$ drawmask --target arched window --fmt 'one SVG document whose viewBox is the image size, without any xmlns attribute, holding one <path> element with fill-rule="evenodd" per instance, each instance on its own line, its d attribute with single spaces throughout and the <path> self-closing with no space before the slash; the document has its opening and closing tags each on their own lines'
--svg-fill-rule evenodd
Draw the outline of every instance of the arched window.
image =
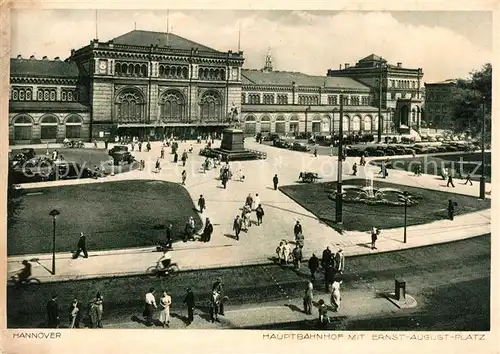
<svg viewBox="0 0 500 354">
<path fill-rule="evenodd" d="M 363 128 L 364 131 L 371 131 L 372 129 L 372 117 L 368 115 L 364 117 L 364 121 Z"/>
<path fill-rule="evenodd" d="M 160 112 L 161 119 L 167 121 L 179 121 L 183 119 L 184 115 L 185 105 L 183 97 L 179 92 L 175 91 L 167 91 L 161 96 L 160 103 L 161 107 Z"/>
<path fill-rule="evenodd" d="M 58 119 L 54 116 L 46 116 L 42 117 L 40 122 L 41 128 L 41 139 L 56 139 L 57 137 L 58 125 Z"/>
<path fill-rule="evenodd" d="M 31 140 L 32 136 L 32 132 L 33 120 L 28 116 L 24 115 L 16 118 L 15 117 L 14 124 L 14 140 Z"/>
<path fill-rule="evenodd" d="M 204 94 L 201 99 L 200 106 L 200 113 L 201 119 L 205 121 L 208 120 L 213 120 L 217 121 L 220 120 L 221 110 L 221 100 L 219 94 L 213 91 L 211 91 Z"/>
<path fill-rule="evenodd" d="M 293 115 L 290 117 L 289 130 L 290 132 L 294 134 L 300 133 L 299 132 L 299 118 L 297 115 Z"/>
<path fill-rule="evenodd" d="M 360 116 L 354 116 L 352 120 L 352 131 L 355 132 L 359 132 L 361 129 L 361 120 Z"/>
<path fill-rule="evenodd" d="M 77 139 L 81 138 L 81 132 L 82 120 L 80 116 L 76 115 L 72 115 L 67 118 L 65 122 L 66 132 L 65 137 L 69 139 Z"/>
<path fill-rule="evenodd" d="M 285 134 L 286 132 L 286 126 L 285 117 L 281 115 L 276 118 L 275 127 L 275 132 L 279 134 Z"/>
<path fill-rule="evenodd" d="M 321 117 L 317 114 L 313 116 L 312 121 L 312 132 L 317 134 L 321 132 Z"/>
<path fill-rule="evenodd" d="M 143 114 L 142 114 L 144 103 L 142 96 L 138 91 L 129 89 L 130 90 L 125 90 L 118 94 L 115 101 L 115 114 L 119 122 L 141 121 L 140 120 Z"/>
<path fill-rule="evenodd" d="M 266 115 L 261 118 L 261 125 L 260 132 L 265 133 L 270 133 L 271 129 L 271 118 L 268 116 Z"/>
<path fill-rule="evenodd" d="M 250 135 L 254 135 L 256 132 L 256 119 L 254 116 L 250 115 L 245 118 L 245 134 Z"/>
<path fill-rule="evenodd" d="M 344 132 L 346 132 L 350 131 L 350 120 L 348 116 L 344 116 L 342 122 L 343 126 L 342 127 Z"/>
</svg>

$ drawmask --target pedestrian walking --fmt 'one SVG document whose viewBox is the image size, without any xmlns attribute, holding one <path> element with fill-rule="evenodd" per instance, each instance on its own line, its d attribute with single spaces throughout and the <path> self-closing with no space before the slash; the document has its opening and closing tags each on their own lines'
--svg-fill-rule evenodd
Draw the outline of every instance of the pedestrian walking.
<svg viewBox="0 0 500 354">
<path fill-rule="evenodd" d="M 185 149 L 182 154 L 181 159 L 183 166 L 183 168 L 186 164 L 188 157 L 188 155 Z"/>
<path fill-rule="evenodd" d="M 174 154 L 174 157 L 173 162 L 176 163 L 178 162 L 178 155 L 176 151 Z"/>
<path fill-rule="evenodd" d="M 352 167 L 352 175 L 355 176 L 357 175 L 357 165 L 355 162 Z"/>
<path fill-rule="evenodd" d="M 150 152 L 151 148 L 151 145 L 149 141 L 148 141 L 146 145 L 147 152 Z"/>
<path fill-rule="evenodd" d="M 451 169 L 448 174 L 447 188 L 448 187 L 450 186 L 450 183 L 453 188 L 455 187 L 453 181 L 453 176 L 451 172 Z"/>
<path fill-rule="evenodd" d="M 339 249 L 335 256 L 335 265 L 336 273 L 342 274 L 344 271 L 345 261 L 345 257 L 341 248 L 339 248 Z"/>
<path fill-rule="evenodd" d="M 288 242 L 289 241 L 284 240 L 284 242 L 282 250 L 283 254 L 282 256 L 285 264 L 286 264 L 290 263 L 292 255 L 292 251 Z"/>
<path fill-rule="evenodd" d="M 236 216 L 233 222 L 233 229 L 235 233 L 236 240 L 239 240 L 239 235 L 241 231 L 242 226 L 242 222 L 239 215 L 236 215 Z"/>
<path fill-rule="evenodd" d="M 145 308 L 143 313 L 143 317 L 145 318 L 147 327 L 148 326 L 150 326 L 154 323 L 152 323 L 153 319 L 153 309 L 157 308 L 156 302 L 154 294 L 155 290 L 154 288 L 150 288 L 148 293 L 146 293 L 145 298 Z"/>
<path fill-rule="evenodd" d="M 46 307 L 47 317 L 47 323 L 49 328 L 58 328 L 59 324 L 59 306 L 57 300 L 57 295 L 53 293 L 51 300 L 47 303 Z"/>
<path fill-rule="evenodd" d="M 326 269 L 330 263 L 331 261 L 332 253 L 328 245 L 323 252 L 322 255 L 321 264 L 323 269 L 326 271 Z"/>
<path fill-rule="evenodd" d="M 186 177 L 187 179 L 187 174 L 186 170 L 183 170 L 183 172 L 181 174 L 182 183 L 180 184 L 185 185 Z"/>
<path fill-rule="evenodd" d="M 301 233 L 302 233 L 302 227 L 300 223 L 301 222 L 297 220 L 295 225 L 294 227 L 294 231 L 295 239 L 296 239 L 298 234 Z"/>
<path fill-rule="evenodd" d="M 221 278 L 217 278 L 212 287 L 212 291 L 216 291 L 220 296 L 220 301 L 219 312 L 218 310 L 219 315 L 224 316 L 224 298 L 223 291 L 224 287 Z"/>
<path fill-rule="evenodd" d="M 205 204 L 205 200 L 203 196 L 204 195 L 200 195 L 199 199 L 198 200 L 198 204 L 200 212 L 200 213 L 204 213 L 203 212 L 206 208 Z"/>
<path fill-rule="evenodd" d="M 143 142 L 139 141 L 138 146 L 139 152 L 143 151 L 142 150 L 142 143 Z"/>
<path fill-rule="evenodd" d="M 88 253 L 86 247 L 86 238 L 83 233 L 82 231 L 80 234 L 80 237 L 77 244 L 77 249 L 74 254 L 73 257 L 73 259 L 77 259 L 79 256 L 81 251 L 82 253 L 83 251 L 83 256 L 84 258 L 88 258 Z"/>
<path fill-rule="evenodd" d="M 70 329 L 79 328 L 80 319 L 81 315 L 80 310 L 81 306 L 77 299 L 75 298 L 72 302 L 69 309 L 69 323 L 70 323 L 69 327 Z"/>
<path fill-rule="evenodd" d="M 320 299 L 318 302 L 318 306 L 319 324 L 321 325 L 325 325 L 330 322 L 328 315 L 328 308 L 323 299 Z"/>
<path fill-rule="evenodd" d="M 187 292 L 183 302 L 187 306 L 188 316 L 187 321 L 188 319 L 187 325 L 189 325 L 193 322 L 194 318 L 195 297 L 190 287 L 186 287 L 186 292 Z"/>
<path fill-rule="evenodd" d="M 302 257 L 302 252 L 301 248 L 297 245 L 296 245 L 292 252 L 294 266 L 297 271 L 301 269 L 300 268 Z"/>
<path fill-rule="evenodd" d="M 228 180 L 228 173 L 226 169 L 222 174 L 221 178 L 222 184 L 224 189 L 226 189 Z"/>
<path fill-rule="evenodd" d="M 221 300 L 220 294 L 215 290 L 213 290 L 211 295 L 210 302 L 210 314 L 211 322 L 219 321 L 218 317 Z"/>
<path fill-rule="evenodd" d="M 273 178 L 273 184 L 274 190 L 277 190 L 277 188 L 279 180 L 277 174 L 275 174 L 275 176 Z"/>
<path fill-rule="evenodd" d="M 304 246 L 304 236 L 302 232 L 300 232 L 296 237 L 296 243 L 298 247 L 302 250 Z"/>
<path fill-rule="evenodd" d="M 318 153 L 318 150 L 316 146 L 314 148 L 314 157 L 317 157 Z"/>
<path fill-rule="evenodd" d="M 261 203 L 261 201 L 258 193 L 256 193 L 255 197 L 253 199 L 252 210 L 256 210 L 256 209 Z"/>
<path fill-rule="evenodd" d="M 168 224 L 166 230 L 166 245 L 167 249 L 171 249 L 172 247 L 172 224 Z"/>
<path fill-rule="evenodd" d="M 311 281 L 309 281 L 306 286 L 303 301 L 304 309 L 304 313 L 310 315 L 312 314 L 313 296 L 313 285 Z"/>
<path fill-rule="evenodd" d="M 284 249 L 284 243 L 282 240 L 276 249 L 276 253 L 278 258 L 279 263 L 281 264 L 285 264 L 284 252 L 283 247 Z"/>
<path fill-rule="evenodd" d="M 160 305 L 161 309 L 160 314 L 160 322 L 162 323 L 163 327 L 163 328 L 168 327 L 169 327 L 170 321 L 170 306 L 172 302 L 171 296 L 168 294 L 166 290 L 164 290 L 161 298 L 160 299 Z"/>
<path fill-rule="evenodd" d="M 340 293 L 340 286 L 342 282 L 342 281 L 337 279 L 333 282 L 332 286 L 332 290 L 330 299 L 331 301 L 331 306 L 333 307 L 333 311 L 336 312 L 340 309 L 341 296 Z"/>
<path fill-rule="evenodd" d="M 308 261 L 308 267 L 310 271 L 312 281 L 315 281 L 315 274 L 317 270 L 319 267 L 319 260 L 314 253 L 313 254 Z"/>
<path fill-rule="evenodd" d="M 471 178 L 471 176 L 469 172 L 466 177 L 466 179 L 464 185 L 467 185 L 467 183 L 470 183 L 471 187 L 473 184 Z"/>
<path fill-rule="evenodd" d="M 380 235 L 380 229 L 379 231 L 376 227 L 372 227 L 371 232 L 371 248 L 372 250 L 377 249 L 376 246 L 376 242 L 378 238 L 379 233 Z"/>
<path fill-rule="evenodd" d="M 206 221 L 205 226 L 203 231 L 202 240 L 204 242 L 210 242 L 212 233 L 213 233 L 213 226 L 210 221 L 209 218 L 206 218 Z"/>
<path fill-rule="evenodd" d="M 327 292 L 331 291 L 331 286 L 335 279 L 336 272 L 334 264 L 333 265 L 334 261 L 332 261 L 327 267 L 325 277 L 325 291 Z"/>
<path fill-rule="evenodd" d="M 101 293 L 97 292 L 95 297 L 91 300 L 90 307 L 90 311 L 89 309 L 90 314 L 91 324 L 92 328 L 102 328 L 103 302 L 103 298 Z"/>
<path fill-rule="evenodd" d="M 251 209 L 253 205 L 253 199 L 251 195 L 251 194 L 250 192 L 246 198 L 245 205 L 245 206 L 249 206 Z"/>
<path fill-rule="evenodd" d="M 455 208 L 458 204 L 450 199 L 448 202 L 448 208 L 447 206 L 448 216 L 451 221 L 453 221 L 454 220 Z"/>
<path fill-rule="evenodd" d="M 163 159 L 164 159 L 165 151 L 165 149 L 163 145 L 160 152 L 160 158 Z"/>
<path fill-rule="evenodd" d="M 255 209 L 257 221 L 257 226 L 259 226 L 263 221 L 264 211 L 261 204 L 258 204 L 257 208 Z"/>
<path fill-rule="evenodd" d="M 360 161 L 359 165 L 361 166 L 365 166 L 366 164 L 365 158 L 364 154 L 360 157 Z"/>
<path fill-rule="evenodd" d="M 155 172 L 158 173 L 159 173 L 160 169 L 160 163 L 159 159 L 157 159 L 155 165 Z"/>
</svg>

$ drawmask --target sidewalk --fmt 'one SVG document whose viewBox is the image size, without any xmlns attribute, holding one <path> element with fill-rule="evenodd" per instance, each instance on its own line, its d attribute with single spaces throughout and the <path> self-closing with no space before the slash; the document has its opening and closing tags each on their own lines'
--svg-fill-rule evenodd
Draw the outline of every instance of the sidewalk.
<svg viewBox="0 0 500 354">
<path fill-rule="evenodd" d="M 196 308 L 193 322 L 187 328 L 192 329 L 231 329 L 290 322 L 297 322 L 307 320 L 314 320 L 318 319 L 317 302 L 321 298 L 330 306 L 330 295 L 320 291 L 315 291 L 314 294 L 312 314 L 307 316 L 304 311 L 302 298 L 298 298 L 264 303 L 235 306 L 228 304 L 224 316 L 219 316 L 219 322 L 210 323 L 210 315 L 202 309 Z M 349 290 L 342 293 L 341 307 L 338 312 L 329 311 L 328 315 L 337 326 L 342 325 L 342 321 L 353 318 L 366 318 L 388 316 L 395 314 L 401 314 L 401 310 L 385 298 L 375 293 L 364 290 Z M 126 328 L 131 329 L 148 328 L 141 322 L 140 313 L 132 321 L 133 315 L 128 316 L 116 321 L 109 322 L 104 318 L 104 328 Z M 171 319 L 169 329 L 186 329 L 187 308 L 181 310 L 171 309 Z M 158 309 L 154 314 L 154 320 L 159 317 Z M 152 325 L 153 329 L 158 327 Z"/>
<path fill-rule="evenodd" d="M 214 225 L 214 233 L 210 243 L 173 243 L 172 260 L 183 271 L 206 268 L 216 268 L 269 263 L 275 254 L 275 249 L 281 239 L 293 239 L 293 226 L 296 220 L 301 220 L 306 238 L 304 257 L 308 257 L 313 253 L 319 256 L 327 245 L 334 251 L 338 247 L 343 248 L 346 257 L 397 250 L 459 240 L 492 232 L 490 209 L 457 216 L 454 221 L 442 220 L 423 225 L 407 227 L 407 243 L 403 243 L 403 228 L 383 230 L 377 242 L 378 251 L 372 251 L 369 246 L 370 234 L 362 232 L 346 232 L 341 234 L 323 223 L 316 217 L 282 193 L 271 188 L 274 173 L 279 175 L 280 185 L 295 184 L 300 171 L 321 171 L 322 181 L 336 181 L 337 157 L 321 156 L 315 158 L 311 154 L 286 150 L 258 144 L 247 138 L 246 146 L 250 149 L 266 151 L 268 159 L 231 163 L 233 170 L 242 169 L 246 177 L 244 182 L 231 181 L 226 189 L 219 188 L 220 181 L 216 180 L 218 169 L 202 173 L 198 172 L 204 158 L 196 154 L 203 145 L 190 142 L 180 144 L 180 152 L 193 144 L 195 152 L 190 154 L 186 168 L 189 172 L 186 188 L 196 206 L 199 195 L 203 194 L 206 200 L 207 209 L 201 218 L 209 217 Z M 8 258 L 8 269 L 9 275 L 21 268 L 21 262 L 25 259 L 38 259 L 32 270 L 33 276 L 44 282 L 127 275 L 145 274 L 147 267 L 154 266 L 161 255 L 151 247 L 121 250 L 95 251 L 89 250 L 89 259 L 71 259 L 70 251 L 56 254 L 56 276 L 50 274 L 52 254 L 12 256 Z M 167 159 L 161 161 L 162 169 L 160 173 L 151 173 L 153 166 L 147 166 L 146 171 L 135 170 L 96 180 L 70 180 L 38 183 L 23 185 L 24 189 L 87 183 L 103 183 L 122 180 L 149 179 L 179 182 L 183 165 L 171 163 L 171 156 L 167 154 Z M 240 234 L 240 242 L 233 238 L 232 222 L 249 193 L 259 193 L 265 212 L 263 225 L 251 227 L 248 232 Z M 455 188 L 446 188 L 446 184 L 430 175 L 415 177 L 408 172 L 392 170 L 385 182 L 476 196 L 478 191 L 478 184 L 472 187 L 457 183 Z M 137 159 L 144 159 L 154 164 L 161 148 L 159 143 L 153 143 L 151 152 L 133 152 Z M 360 169 L 358 178 L 364 178 L 372 172 L 376 175 L 378 167 L 368 165 Z M 349 173 L 349 164 L 356 162 L 357 158 L 348 158 L 343 171 Z M 486 183 L 486 191 L 491 191 L 491 185 Z M 344 175 L 345 181 L 353 177 Z"/>
</svg>

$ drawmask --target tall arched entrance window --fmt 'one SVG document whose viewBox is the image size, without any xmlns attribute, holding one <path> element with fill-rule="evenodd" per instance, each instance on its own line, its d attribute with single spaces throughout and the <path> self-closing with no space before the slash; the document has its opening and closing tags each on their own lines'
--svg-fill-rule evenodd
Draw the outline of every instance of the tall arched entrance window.
<svg viewBox="0 0 500 354">
<path fill-rule="evenodd" d="M 295 135 L 299 133 L 299 117 L 296 115 L 292 115 L 290 118 L 289 128 L 290 134 L 291 132 L 294 136 Z"/>
<path fill-rule="evenodd" d="M 33 125 L 33 121 L 31 117 L 26 115 L 22 115 L 14 119 L 14 140 L 31 140 L 32 138 Z"/>
<path fill-rule="evenodd" d="M 200 104 L 200 114 L 202 121 L 220 121 L 222 109 L 221 108 L 222 103 L 219 93 L 212 91 L 204 93 L 201 99 Z"/>
<path fill-rule="evenodd" d="M 185 102 L 184 98 L 180 92 L 176 91 L 167 91 L 160 97 L 160 116 L 163 121 L 180 121 L 184 118 L 185 106 Z"/>
<path fill-rule="evenodd" d="M 270 133 L 271 131 L 271 118 L 268 116 L 266 115 L 261 118 L 261 122 L 260 131 L 262 133 Z"/>
<path fill-rule="evenodd" d="M 116 96 L 115 103 L 115 114 L 117 122 L 140 122 L 144 115 L 144 111 L 145 103 L 143 96 L 138 90 L 130 88 L 123 91 Z"/>
<path fill-rule="evenodd" d="M 58 125 L 58 121 L 57 117 L 50 115 L 51 116 L 46 116 L 42 117 L 40 122 L 41 128 L 41 139 L 56 139 L 57 137 Z"/>
<path fill-rule="evenodd" d="M 314 115 L 312 119 L 312 133 L 317 134 L 319 134 L 321 131 L 321 119 L 319 115 Z"/>
<path fill-rule="evenodd" d="M 326 115 L 322 118 L 321 125 L 321 132 L 330 134 L 331 132 L 331 120 L 330 116 Z"/>
<path fill-rule="evenodd" d="M 81 138 L 81 132 L 82 120 L 80 116 L 76 115 L 71 115 L 66 119 L 65 123 L 66 131 L 65 137 L 69 139 L 77 139 Z"/>
<path fill-rule="evenodd" d="M 368 115 L 364 117 L 364 120 L 363 129 L 366 133 L 367 132 L 372 130 L 372 117 Z"/>
<path fill-rule="evenodd" d="M 276 118 L 275 127 L 275 132 L 278 134 L 286 134 L 285 117 L 281 115 Z"/>
<path fill-rule="evenodd" d="M 245 119 L 245 134 L 248 135 L 255 135 L 256 133 L 256 118 L 253 116 L 247 116 Z"/>
<path fill-rule="evenodd" d="M 352 119 L 352 131 L 355 132 L 359 132 L 361 129 L 361 117 L 356 115 Z"/>
<path fill-rule="evenodd" d="M 350 132 L 350 120 L 348 116 L 344 116 L 342 122 L 342 128 L 344 133 L 346 133 Z"/>
</svg>

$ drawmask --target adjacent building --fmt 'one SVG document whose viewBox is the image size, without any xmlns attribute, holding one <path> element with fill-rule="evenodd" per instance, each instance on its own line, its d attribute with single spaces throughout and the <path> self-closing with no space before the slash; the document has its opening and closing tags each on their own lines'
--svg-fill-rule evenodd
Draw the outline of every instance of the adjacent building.
<svg viewBox="0 0 500 354">
<path fill-rule="evenodd" d="M 425 83 L 426 95 L 426 99 L 425 106 L 427 114 L 428 127 L 436 129 L 448 128 L 453 125 L 452 108 L 452 100 L 457 83 L 456 79 L 451 79 L 440 82 L 432 83 Z"/>
<path fill-rule="evenodd" d="M 273 70 L 271 54 L 266 57 L 265 66 L 260 70 L 243 69 L 243 51 L 219 51 L 170 33 L 135 30 L 106 42 L 93 40 L 85 47 L 72 51 L 66 60 L 30 57 L 11 59 L 11 82 L 9 110 L 9 137 L 11 144 L 61 141 L 65 138 L 85 140 L 113 138 L 117 135 L 137 136 L 146 139 L 159 139 L 166 135 L 201 134 L 221 131 L 237 118 L 247 134 L 274 132 L 281 134 L 311 133 L 329 135 L 338 131 L 341 118 L 345 133 L 376 133 L 381 121 L 383 134 L 411 128 L 418 130 L 423 114 L 420 86 L 422 69 L 403 69 L 400 63 L 394 66 L 374 55 L 362 59 L 354 66 L 346 65 L 342 70 L 329 70 L 327 76 L 318 76 Z M 343 96 L 344 116 L 340 117 L 340 100 Z"/>
</svg>

